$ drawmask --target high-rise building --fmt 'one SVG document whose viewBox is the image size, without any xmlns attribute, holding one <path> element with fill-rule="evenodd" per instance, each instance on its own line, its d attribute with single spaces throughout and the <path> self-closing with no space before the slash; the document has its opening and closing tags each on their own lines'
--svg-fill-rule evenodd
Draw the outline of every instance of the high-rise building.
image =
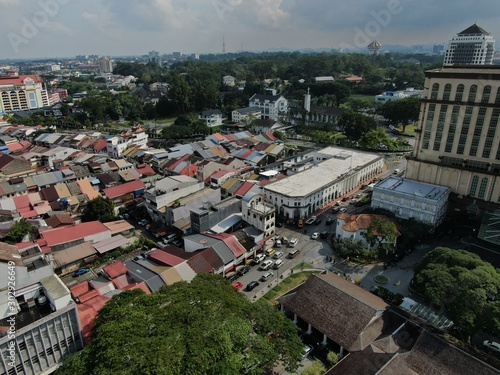
<svg viewBox="0 0 500 375">
<path fill-rule="evenodd" d="M 413 155 L 408 158 L 406 177 L 411 179 L 450 187 L 452 192 L 464 197 L 468 196 L 479 201 L 500 203 L 500 66 L 478 66 L 445 66 L 439 70 L 426 71 L 423 97 L 421 101 L 420 118 Z"/>
<path fill-rule="evenodd" d="M 150 51 L 148 54 L 149 62 L 151 62 L 157 64 L 161 66 L 162 64 L 162 63 L 159 52 L 157 51 Z"/>
<path fill-rule="evenodd" d="M 0 77 L 0 114 L 23 110 L 28 110 L 41 108 L 49 105 L 49 99 L 47 91 L 43 86 L 43 81 L 40 77 L 33 75 L 19 75 L 21 76 L 7 77 Z"/>
<path fill-rule="evenodd" d="M 113 67 L 112 60 L 111 60 L 107 58 L 104 58 L 99 60 L 99 73 L 101 74 L 105 74 L 112 73 L 113 69 Z"/>
<path fill-rule="evenodd" d="M 444 65 L 468 65 L 472 64 L 483 65 L 491 65 L 492 63 L 495 50 L 495 41 L 492 36 L 478 25 L 474 24 L 461 32 L 451 39 L 449 46 L 445 54 Z"/>
</svg>

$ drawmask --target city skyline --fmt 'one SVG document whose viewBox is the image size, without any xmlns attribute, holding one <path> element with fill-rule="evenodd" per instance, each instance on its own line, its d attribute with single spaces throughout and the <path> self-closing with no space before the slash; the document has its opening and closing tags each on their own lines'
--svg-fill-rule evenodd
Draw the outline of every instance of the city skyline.
<svg viewBox="0 0 500 375">
<path fill-rule="evenodd" d="M 426 0 L 415 2 L 410 0 L 360 1 L 354 3 L 345 1 L 333 4 L 325 0 L 315 0 L 312 4 L 303 0 L 193 0 L 188 3 L 177 0 L 147 0 L 139 2 L 128 0 L 91 0 L 84 2 L 70 2 L 66 0 L 43 0 L 30 2 L 18 0 L 0 0 L 0 10 L 5 16 L 0 25 L 0 59 L 10 59 L 75 56 L 81 54 L 94 54 L 111 56 L 142 55 L 153 49 L 166 54 L 176 51 L 187 53 L 222 53 L 224 36 L 226 52 L 278 49 L 316 49 L 325 48 L 364 49 L 374 39 L 385 45 L 428 45 L 436 43 L 446 44 L 454 35 L 472 24 L 476 23 L 494 36 L 500 35 L 500 10 L 494 0 L 460 1 L 451 6 Z"/>
</svg>

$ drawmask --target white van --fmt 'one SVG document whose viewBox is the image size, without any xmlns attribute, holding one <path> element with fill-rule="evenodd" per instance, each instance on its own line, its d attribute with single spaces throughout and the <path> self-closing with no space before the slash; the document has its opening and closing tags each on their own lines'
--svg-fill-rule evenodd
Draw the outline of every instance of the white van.
<svg viewBox="0 0 500 375">
<path fill-rule="evenodd" d="M 298 243 L 298 239 L 296 238 L 291 238 L 288 244 L 289 247 L 296 247 L 294 246 Z"/>
<path fill-rule="evenodd" d="M 274 263 L 273 268 L 273 269 L 277 269 L 281 267 L 284 263 L 284 261 L 280 259 L 279 259 Z"/>
</svg>

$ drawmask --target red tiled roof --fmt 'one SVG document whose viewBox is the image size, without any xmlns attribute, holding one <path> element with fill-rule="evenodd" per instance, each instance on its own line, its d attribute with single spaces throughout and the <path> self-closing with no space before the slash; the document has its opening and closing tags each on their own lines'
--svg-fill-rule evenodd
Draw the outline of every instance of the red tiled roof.
<svg viewBox="0 0 500 375">
<path fill-rule="evenodd" d="M 131 181 L 120 185 L 104 189 L 103 191 L 106 196 L 111 199 L 130 193 L 132 193 L 138 190 L 145 189 L 145 184 L 139 180 L 134 180 L 136 181 Z"/>
<path fill-rule="evenodd" d="M 243 197 L 254 185 L 254 184 L 250 182 L 246 182 L 232 195 Z"/>
<path fill-rule="evenodd" d="M 379 218 L 385 220 L 394 221 L 388 217 L 383 215 L 361 214 L 357 215 L 353 215 L 345 213 L 341 213 L 336 216 L 340 219 L 344 221 L 343 229 L 349 232 L 356 232 L 362 229 L 368 229 L 372 223 L 375 218 Z"/>
<path fill-rule="evenodd" d="M 147 257 L 151 259 L 158 263 L 163 264 L 169 266 L 175 266 L 179 264 L 184 262 L 185 260 L 181 258 L 160 249 L 148 253 Z"/>
<path fill-rule="evenodd" d="M 130 290 L 139 289 L 143 290 L 147 295 L 151 294 L 151 292 L 147 286 L 145 282 L 139 282 L 141 283 L 130 284 L 123 288 L 123 290 Z"/>
<path fill-rule="evenodd" d="M 126 266 L 121 262 L 116 262 L 111 264 L 104 267 L 103 266 L 103 271 L 107 274 L 113 279 L 119 276 L 126 274 L 128 270 Z"/>
<path fill-rule="evenodd" d="M 223 233 L 215 234 L 206 233 L 205 235 L 215 238 L 220 239 L 224 242 L 233 253 L 236 257 L 240 257 L 246 253 L 246 249 L 242 246 L 236 238 L 236 237 L 232 235 L 227 233 Z"/>
<path fill-rule="evenodd" d="M 214 133 L 213 136 L 220 141 L 224 141 L 225 139 L 226 138 L 219 133 Z"/>
<path fill-rule="evenodd" d="M 238 170 L 236 169 L 230 169 L 226 170 L 223 170 L 214 172 L 211 176 L 212 178 L 216 178 L 217 179 L 222 177 L 231 172 L 235 172 Z"/>
<path fill-rule="evenodd" d="M 154 170 L 148 165 L 147 164 L 143 164 L 137 167 L 136 166 L 136 171 L 140 174 L 144 176 L 152 176 L 156 174 Z"/>
<path fill-rule="evenodd" d="M 103 138 L 104 139 L 100 139 L 94 146 L 93 149 L 97 151 L 98 150 L 102 150 L 106 149 L 107 145 L 107 140 Z"/>
<path fill-rule="evenodd" d="M 109 229 L 100 222 L 98 221 L 93 221 L 72 225 L 74 226 L 66 226 L 54 229 L 51 229 L 40 232 L 41 237 L 46 241 L 46 243 L 49 247 L 60 244 L 74 241 L 89 236 L 105 232 L 109 232 Z"/>
<path fill-rule="evenodd" d="M 122 289 L 128 285 L 129 285 L 129 283 L 128 276 L 125 274 L 122 275 L 112 279 L 113 284 L 114 284 L 116 289 Z"/>
<path fill-rule="evenodd" d="M 99 291 L 95 289 L 91 289 L 91 290 L 78 296 L 78 300 L 82 303 L 86 302 L 100 295 Z"/>
<path fill-rule="evenodd" d="M 34 75 L 20 75 L 16 77 L 10 77 L 0 78 L 0 86 L 7 85 L 24 85 L 23 81 L 27 78 L 31 78 L 35 83 L 38 83 L 43 82 L 42 78 L 38 76 Z"/>
<path fill-rule="evenodd" d="M 27 195 L 23 195 L 19 196 L 14 196 L 13 199 L 17 210 L 19 211 L 26 208 L 30 209 L 30 203 L 29 196 Z"/>
<path fill-rule="evenodd" d="M 90 283 L 89 285 L 88 281 L 83 281 L 81 282 L 70 288 L 70 289 L 73 299 L 75 299 L 81 295 L 86 293 L 91 290 Z"/>
</svg>

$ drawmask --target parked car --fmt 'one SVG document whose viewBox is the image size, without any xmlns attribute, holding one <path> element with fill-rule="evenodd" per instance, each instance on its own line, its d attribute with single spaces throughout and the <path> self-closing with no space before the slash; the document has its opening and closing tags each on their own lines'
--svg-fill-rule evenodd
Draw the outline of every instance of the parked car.
<svg viewBox="0 0 500 375">
<path fill-rule="evenodd" d="M 237 289 L 241 289 L 243 287 L 243 283 L 236 281 L 232 283 L 233 284 L 231 285 Z"/>
<path fill-rule="evenodd" d="M 314 224 L 318 225 L 321 224 L 322 220 L 323 219 L 317 218 L 314 223 Z"/>
<path fill-rule="evenodd" d="M 303 351 L 303 355 L 302 353 L 303 358 L 305 358 L 313 351 L 314 347 L 312 345 L 308 344 L 304 346 Z"/>
<path fill-rule="evenodd" d="M 311 239 L 315 239 L 314 240 L 319 238 L 319 234 L 318 232 L 314 232 L 311 236 Z"/>
<path fill-rule="evenodd" d="M 275 254 L 276 250 L 274 248 L 270 248 L 265 251 L 266 256 L 273 256 L 271 255 Z"/>
<path fill-rule="evenodd" d="M 90 272 L 90 268 L 79 268 L 73 275 L 73 277 L 78 277 L 83 275 L 89 272 Z"/>
<path fill-rule="evenodd" d="M 339 211 L 345 213 L 343 212 L 347 212 L 347 208 L 344 207 L 339 210 Z"/>
<path fill-rule="evenodd" d="M 259 267 L 259 270 L 263 270 L 264 271 L 270 269 L 273 264 L 273 261 L 271 260 L 267 260 L 263 262 L 262 263 Z"/>
<path fill-rule="evenodd" d="M 284 253 L 281 251 L 277 251 L 273 256 L 274 259 L 277 259 L 283 256 Z"/>
<path fill-rule="evenodd" d="M 270 271 L 266 273 L 261 276 L 260 281 L 266 282 L 264 281 L 266 281 L 272 277 L 273 277 L 274 273 Z"/>
<path fill-rule="evenodd" d="M 291 238 L 288 244 L 289 247 L 295 247 L 298 242 L 298 239 L 296 238 Z"/>
<path fill-rule="evenodd" d="M 340 202 L 337 201 L 335 204 L 335 206 L 340 206 Z"/>
<path fill-rule="evenodd" d="M 283 223 L 279 222 L 277 222 L 276 225 L 277 227 L 282 228 L 283 227 Z"/>
<path fill-rule="evenodd" d="M 483 341 L 483 346 L 484 346 L 489 349 L 493 351 L 500 352 L 500 344 L 496 342 L 490 340 L 487 340 Z"/>
<path fill-rule="evenodd" d="M 294 249 L 290 251 L 288 255 L 288 257 L 292 259 L 295 258 L 296 255 L 298 255 L 299 251 L 298 249 Z"/>
<path fill-rule="evenodd" d="M 264 259 L 265 261 L 265 255 L 263 254 L 257 254 L 254 260 L 253 259 L 254 264 L 258 264 L 262 262 Z"/>
<path fill-rule="evenodd" d="M 330 217 L 329 217 L 326 222 L 326 225 L 330 225 L 334 222 L 334 218 Z M 339 210 L 337 209 L 338 210 L 334 212 L 336 212 Z"/>
<path fill-rule="evenodd" d="M 327 239 L 328 237 L 328 232 L 326 231 L 324 231 L 320 233 L 320 238 L 323 239 Z"/>
<path fill-rule="evenodd" d="M 256 288 L 256 287 L 260 285 L 258 281 L 251 281 L 246 287 L 246 291 L 251 291 Z"/>
<path fill-rule="evenodd" d="M 312 216 L 307 220 L 306 220 L 305 224 L 307 225 L 311 225 L 315 223 L 317 218 L 316 216 Z"/>
<path fill-rule="evenodd" d="M 240 276 L 242 276 L 250 271 L 251 268 L 248 266 L 244 266 L 244 267 L 238 270 L 237 273 Z"/>
<path fill-rule="evenodd" d="M 234 274 L 230 276 L 229 275 L 228 280 L 231 282 L 235 282 L 239 277 L 239 275 L 238 274 Z"/>
<path fill-rule="evenodd" d="M 281 238 L 281 241 L 283 245 L 287 245 L 289 242 L 288 238 L 284 236 L 284 237 Z"/>
<path fill-rule="evenodd" d="M 280 259 L 279 259 L 274 263 L 273 268 L 273 269 L 277 269 L 281 267 L 284 263 L 284 261 Z"/>
</svg>

